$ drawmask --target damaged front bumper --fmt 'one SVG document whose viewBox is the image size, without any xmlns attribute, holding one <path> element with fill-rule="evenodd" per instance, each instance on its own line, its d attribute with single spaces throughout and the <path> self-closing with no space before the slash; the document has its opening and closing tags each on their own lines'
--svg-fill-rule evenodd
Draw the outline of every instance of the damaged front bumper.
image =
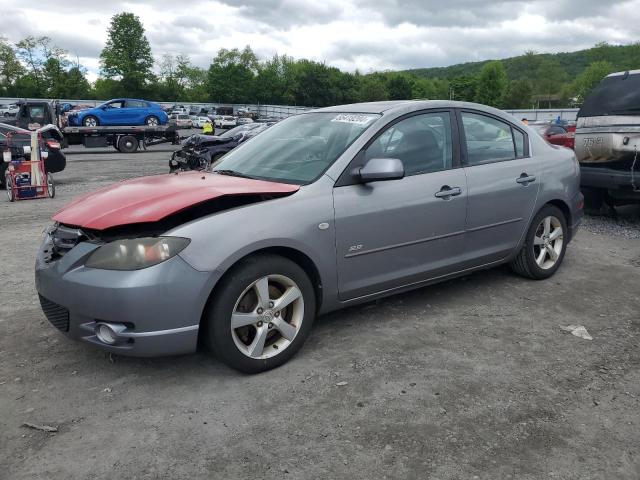
<svg viewBox="0 0 640 480">
<path fill-rule="evenodd" d="M 200 320 L 209 295 L 218 278 L 215 272 L 198 272 L 178 255 L 164 262 L 145 269 L 130 271 L 117 271 L 86 268 L 84 264 L 89 255 L 99 246 L 89 242 L 80 242 L 60 258 L 51 260 L 51 239 L 47 236 L 38 253 L 35 270 L 36 287 L 43 310 L 51 323 L 68 337 L 88 343 L 110 352 L 129 356 L 159 356 L 189 353 L 196 351 Z M 108 325 L 114 334 L 112 344 L 106 343 L 98 330 L 100 324 Z"/>
</svg>

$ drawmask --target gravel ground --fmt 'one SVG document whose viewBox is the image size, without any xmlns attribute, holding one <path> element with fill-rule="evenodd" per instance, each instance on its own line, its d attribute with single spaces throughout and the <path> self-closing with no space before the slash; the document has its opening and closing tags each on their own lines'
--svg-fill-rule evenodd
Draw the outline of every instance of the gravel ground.
<svg viewBox="0 0 640 480">
<path fill-rule="evenodd" d="M 569 248 L 563 266 L 552 280 L 529 282 L 501 267 L 319 318 L 303 350 L 288 365 L 258 376 L 245 376 L 230 370 L 203 353 L 175 358 L 143 359 L 112 357 L 63 337 L 42 317 L 33 284 L 33 262 L 40 234 L 53 212 L 77 195 L 124 178 L 166 171 L 171 147 L 158 146 L 145 153 L 128 155 L 71 148 L 67 170 L 57 175 L 58 193 L 56 199 L 10 203 L 0 198 L 0 365 L 0 479 L 308 478 L 557 479 L 640 479 L 640 211 L 636 208 L 622 209 L 619 218 L 590 217 Z M 583 324 L 594 339 L 585 340 L 563 332 L 558 325 Z M 57 427 L 57 432 L 45 432 L 22 426 L 23 422 Z"/>
<path fill-rule="evenodd" d="M 619 207 L 614 211 L 609 211 L 603 214 L 595 216 L 586 216 L 583 224 L 583 228 L 593 233 L 623 237 L 631 239 L 640 239 L 640 206 L 626 206 L 624 207 Z"/>
</svg>

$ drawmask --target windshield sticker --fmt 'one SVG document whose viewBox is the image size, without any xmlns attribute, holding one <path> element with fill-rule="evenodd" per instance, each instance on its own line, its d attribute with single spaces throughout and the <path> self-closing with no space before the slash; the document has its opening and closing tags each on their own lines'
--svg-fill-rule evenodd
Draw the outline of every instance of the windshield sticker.
<svg viewBox="0 0 640 480">
<path fill-rule="evenodd" d="M 350 124 L 365 125 L 378 117 L 376 115 L 354 114 L 339 114 L 331 120 L 333 122 L 350 123 Z"/>
</svg>

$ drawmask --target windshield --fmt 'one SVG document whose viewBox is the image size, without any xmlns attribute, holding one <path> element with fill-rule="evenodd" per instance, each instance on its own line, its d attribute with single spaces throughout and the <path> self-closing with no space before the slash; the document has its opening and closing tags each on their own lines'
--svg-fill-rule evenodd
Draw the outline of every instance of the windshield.
<svg viewBox="0 0 640 480">
<path fill-rule="evenodd" d="M 608 115 L 640 115 L 640 74 L 630 74 L 628 75 L 617 75 L 606 77 L 592 92 L 586 99 L 578 114 L 578 117 L 603 116 Z"/>
<path fill-rule="evenodd" d="M 233 137 L 238 134 L 244 132 L 252 130 L 259 127 L 261 125 L 257 124 L 251 124 L 247 125 L 244 125 L 236 127 L 233 128 L 220 135 L 220 138 L 228 138 Z"/>
<path fill-rule="evenodd" d="M 380 115 L 374 114 L 317 112 L 290 117 L 275 125 L 228 153 L 213 170 L 218 171 L 224 170 L 234 172 L 249 177 L 298 184 L 307 184 L 315 181 Z"/>
</svg>

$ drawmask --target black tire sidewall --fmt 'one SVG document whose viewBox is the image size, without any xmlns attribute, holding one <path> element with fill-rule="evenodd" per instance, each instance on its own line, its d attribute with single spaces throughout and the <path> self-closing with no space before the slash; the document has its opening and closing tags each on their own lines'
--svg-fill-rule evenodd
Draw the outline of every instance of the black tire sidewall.
<svg viewBox="0 0 640 480">
<path fill-rule="evenodd" d="M 551 277 L 558 269 L 562 263 L 566 250 L 568 238 L 568 232 L 566 219 L 564 214 L 559 208 L 552 205 L 545 205 L 536 215 L 532 221 L 526 236 L 526 242 L 523 248 L 526 248 L 526 260 L 528 268 L 534 279 L 543 279 Z M 548 269 L 542 269 L 537 263 L 535 259 L 534 248 L 534 239 L 536 231 L 541 221 L 547 216 L 554 216 L 560 221 L 563 231 L 563 243 L 562 250 L 557 261 L 553 267 Z"/>
<path fill-rule="evenodd" d="M 216 291 L 208 307 L 204 328 L 205 341 L 216 357 L 232 368 L 245 373 L 257 373 L 277 367 L 288 361 L 302 346 L 309 334 L 315 315 L 315 294 L 313 286 L 304 270 L 291 260 L 275 255 L 259 255 L 249 258 L 234 267 L 219 281 L 220 289 Z M 300 330 L 293 341 L 282 353 L 264 360 L 249 358 L 238 349 L 233 340 L 230 327 L 231 314 L 239 297 L 246 288 L 257 279 L 272 274 L 285 275 L 293 280 L 298 286 L 302 293 L 304 301 L 304 318 Z"/>
<path fill-rule="evenodd" d="M 122 153 L 135 153 L 138 149 L 139 144 L 138 140 L 134 137 L 130 135 L 126 135 L 119 138 L 118 143 L 118 150 Z M 135 148 L 128 149 L 125 144 L 128 140 L 132 141 Z"/>
</svg>

